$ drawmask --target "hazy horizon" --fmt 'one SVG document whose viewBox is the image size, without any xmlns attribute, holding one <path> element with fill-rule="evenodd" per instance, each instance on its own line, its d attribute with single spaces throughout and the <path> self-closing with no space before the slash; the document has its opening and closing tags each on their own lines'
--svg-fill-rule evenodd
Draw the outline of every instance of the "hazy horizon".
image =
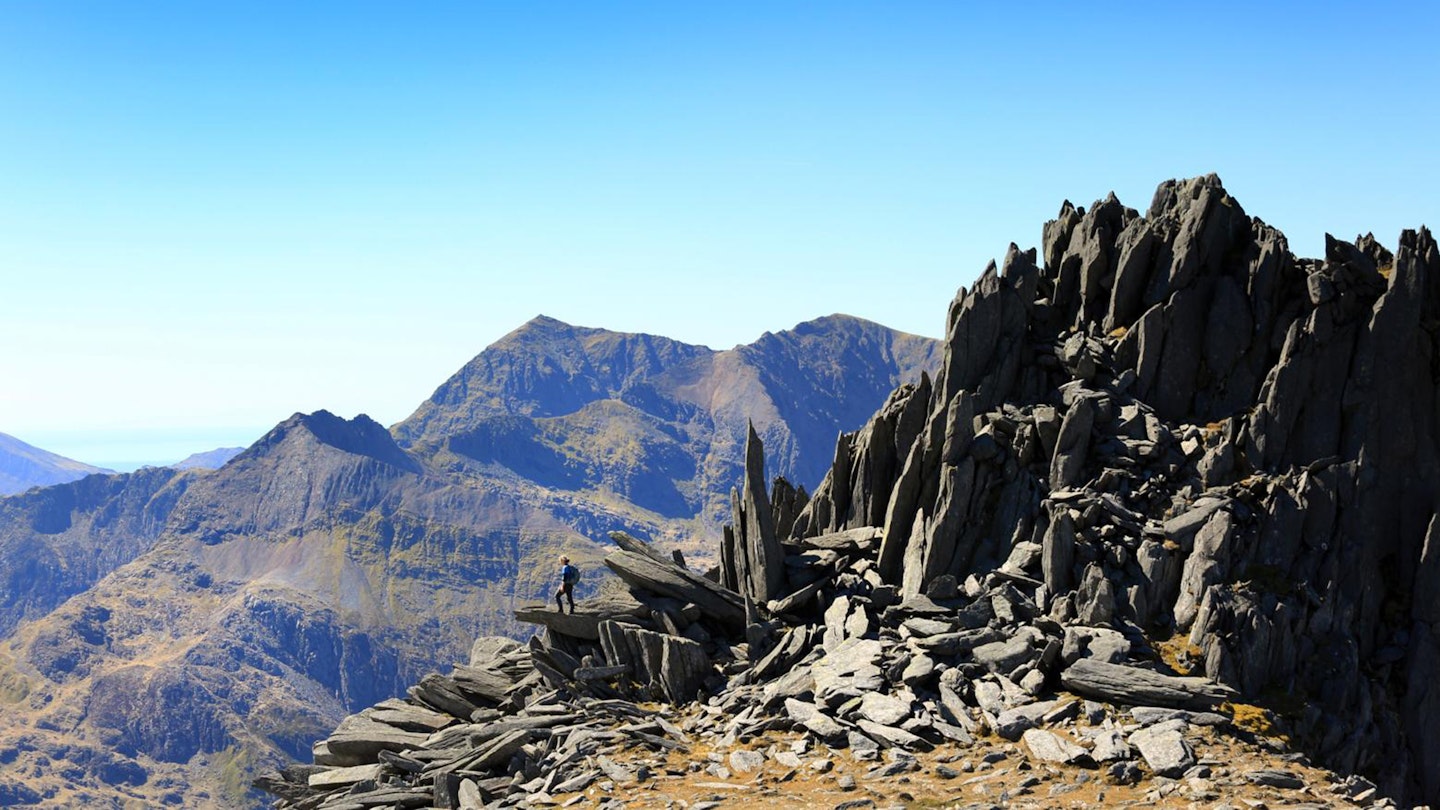
<svg viewBox="0 0 1440 810">
<path fill-rule="evenodd" d="M 930 3 L 600 4 L 577 6 L 294 4 L 113 5 L 9 4 L 0 19 L 0 179 L 0 263 L 8 281 L 0 324 L 0 431 L 88 464 L 172 463 L 187 454 L 251 441 L 294 412 L 323 409 L 393 425 L 485 346 L 540 312 L 577 324 L 661 335 L 721 350 L 835 311 L 939 337 L 949 299 L 1013 242 L 1032 247 L 1065 198 L 1085 207 L 1113 190 L 1125 204 L 1144 210 L 1158 182 L 1216 171 L 1248 212 L 1283 230 L 1299 255 L 1320 255 L 1326 231 L 1347 239 L 1368 231 L 1393 248 L 1401 228 L 1440 224 L 1440 165 L 1432 145 L 1440 61 L 1430 57 L 1440 7 L 1417 3 L 1305 6 L 1261 5 L 1000 8 Z"/>
</svg>

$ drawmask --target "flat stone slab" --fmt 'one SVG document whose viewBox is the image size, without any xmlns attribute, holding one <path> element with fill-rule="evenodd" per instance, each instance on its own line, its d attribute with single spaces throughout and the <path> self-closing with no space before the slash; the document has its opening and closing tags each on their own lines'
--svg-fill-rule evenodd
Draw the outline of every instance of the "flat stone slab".
<svg viewBox="0 0 1440 810">
<path fill-rule="evenodd" d="M 1261 769 L 1245 773 L 1243 778 L 1254 784 L 1285 789 L 1299 789 L 1304 787 L 1304 782 L 1293 774 L 1287 771 L 1272 769 Z"/>
<path fill-rule="evenodd" d="M 785 709 L 788 716 L 793 720 L 823 739 L 828 740 L 836 740 L 844 737 L 846 729 L 837 721 L 824 714 L 813 704 L 791 698 L 785 700 Z"/>
<path fill-rule="evenodd" d="M 1020 740 L 1025 732 L 1041 724 L 1045 717 L 1062 706 L 1062 702 L 1058 700 L 1039 702 L 1004 710 L 995 719 L 995 732 L 1004 739 L 1012 741 Z"/>
<path fill-rule="evenodd" d="M 1129 743 L 1137 749 L 1155 775 L 1178 779 L 1196 763 L 1193 752 L 1181 733 L 1187 726 L 1183 720 L 1171 720 L 1131 733 Z"/>
<path fill-rule="evenodd" d="M 1108 702 L 1134 706 L 1157 706 L 1171 708 L 1205 709 L 1236 697 L 1233 690 L 1201 677 L 1168 676 L 1150 670 L 1110 663 L 1091 658 L 1082 658 L 1063 671 L 1060 676 L 1061 682 L 1066 688 L 1078 694 Z"/>
<path fill-rule="evenodd" d="M 730 768 L 739 773 L 747 773 L 759 770 L 764 766 L 764 756 L 761 752 L 745 750 L 731 751 L 729 758 Z"/>
<path fill-rule="evenodd" d="M 336 768 L 311 774 L 307 780 L 310 787 L 320 790 L 328 790 L 378 778 L 382 766 L 379 763 L 349 767 Z"/>
<path fill-rule="evenodd" d="M 1031 729 L 1024 732 L 1023 741 L 1034 758 L 1044 761 L 1065 764 L 1073 764 L 1082 762 L 1093 761 L 1090 753 L 1087 749 L 1066 740 L 1053 733 L 1038 729 Z"/>
<path fill-rule="evenodd" d="M 904 701 L 878 692 L 869 692 L 864 695 L 858 711 L 861 716 L 870 721 L 887 726 L 898 726 L 910 716 L 910 705 L 908 701 Z"/>
<path fill-rule="evenodd" d="M 1230 720 L 1223 715 L 1212 712 L 1196 712 L 1179 709 L 1156 707 L 1135 707 L 1131 712 L 1131 716 L 1142 725 L 1148 726 L 1169 720 L 1180 719 L 1192 725 L 1219 726 L 1229 725 Z"/>
<path fill-rule="evenodd" d="M 805 538 L 800 541 L 802 546 L 812 549 L 835 550 L 870 550 L 876 545 L 883 530 L 873 527 L 861 527 L 854 529 L 829 533 L 809 538 Z"/>
</svg>

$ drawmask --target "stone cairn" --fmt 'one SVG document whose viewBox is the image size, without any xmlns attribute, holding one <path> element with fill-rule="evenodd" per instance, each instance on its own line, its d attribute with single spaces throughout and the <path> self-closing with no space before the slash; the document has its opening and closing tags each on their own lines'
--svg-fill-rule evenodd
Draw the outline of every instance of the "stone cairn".
<svg viewBox="0 0 1440 810">
<path fill-rule="evenodd" d="M 950 306 L 944 365 L 935 378 L 900 387 L 861 431 L 840 435 L 832 469 L 811 498 L 779 478 L 766 493 L 761 441 L 750 428 L 745 476 L 714 568 L 705 574 L 619 531 L 606 564 L 626 587 L 563 614 L 537 604 L 515 614 L 544 628 L 529 644 L 482 638 L 467 666 L 423 679 L 408 695 L 355 714 L 315 747 L 315 762 L 257 780 L 284 808 L 501 807 L 581 790 L 602 778 L 624 783 L 646 778 L 606 756 L 624 747 L 685 751 L 696 737 L 734 741 L 776 730 L 801 731 L 826 747 L 889 752 L 894 773 L 904 773 L 906 753 L 990 735 L 1023 742 L 1035 759 L 1098 766 L 1114 781 L 1192 775 L 1196 760 L 1187 736 L 1196 725 L 1234 729 L 1233 703 L 1283 703 L 1290 740 L 1318 763 L 1353 776 L 1333 788 L 1341 800 L 1435 801 L 1440 795 L 1440 446 L 1436 441 L 1440 257 L 1429 231 L 1405 231 L 1394 254 L 1366 235 L 1352 244 L 1328 237 L 1323 261 L 1294 258 L 1280 232 L 1246 215 L 1214 176 L 1162 183 L 1146 216 L 1109 197 L 1086 210 L 1067 204 L 1044 229 L 1044 257 L 1014 247 Z M 1298 788 L 1298 779 L 1278 769 L 1245 774 L 1250 782 Z M 698 706 L 681 727 L 653 709 L 655 703 Z M 1081 745 L 1045 730 L 1086 716 Z"/>
</svg>

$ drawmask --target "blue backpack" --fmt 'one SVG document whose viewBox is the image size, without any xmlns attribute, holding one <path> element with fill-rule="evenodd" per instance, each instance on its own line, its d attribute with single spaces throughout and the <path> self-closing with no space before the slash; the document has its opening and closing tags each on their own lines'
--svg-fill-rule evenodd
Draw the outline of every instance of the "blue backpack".
<svg viewBox="0 0 1440 810">
<path fill-rule="evenodd" d="M 562 571 L 562 583 L 576 585 L 580 579 L 580 571 L 574 566 L 567 563 Z"/>
</svg>

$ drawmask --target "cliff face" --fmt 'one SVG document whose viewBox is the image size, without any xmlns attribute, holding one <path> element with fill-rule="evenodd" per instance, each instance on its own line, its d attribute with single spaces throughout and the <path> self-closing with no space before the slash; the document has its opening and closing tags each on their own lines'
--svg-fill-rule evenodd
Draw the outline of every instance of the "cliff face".
<svg viewBox="0 0 1440 810">
<path fill-rule="evenodd" d="M 162 532 L 170 510 L 190 480 L 169 469 L 148 468 L 127 476 L 93 476 L 0 499 L 0 577 L 0 637 L 8 636 L 21 621 L 44 616 L 70 597 L 81 593 L 112 571 L 144 553 Z"/>
<path fill-rule="evenodd" d="M 1436 435 L 1437 329 L 1440 325 L 1440 256 L 1428 230 L 1406 231 L 1393 254 L 1368 236 L 1349 244 L 1329 237 L 1324 260 L 1297 259 L 1277 231 L 1248 216 L 1213 176 L 1163 184 L 1144 217 L 1109 198 L 1085 211 L 1066 204 L 1044 231 L 1044 262 L 1017 247 L 950 306 L 944 365 L 932 385 L 904 392 L 865 429 L 842 440 L 831 472 L 795 525 L 795 538 L 866 525 L 883 528 L 878 573 L 907 596 L 927 591 L 941 577 L 983 575 L 1033 550 L 1034 602 L 1062 623 L 1124 627 L 1157 641 L 1179 633 L 1192 648 L 1194 669 L 1256 701 L 1286 696 L 1304 706 L 1291 719 L 1297 739 L 1331 768 L 1371 775 L 1392 795 L 1440 798 L 1440 673 L 1435 620 L 1440 617 L 1435 516 L 1440 497 Z"/>
</svg>

